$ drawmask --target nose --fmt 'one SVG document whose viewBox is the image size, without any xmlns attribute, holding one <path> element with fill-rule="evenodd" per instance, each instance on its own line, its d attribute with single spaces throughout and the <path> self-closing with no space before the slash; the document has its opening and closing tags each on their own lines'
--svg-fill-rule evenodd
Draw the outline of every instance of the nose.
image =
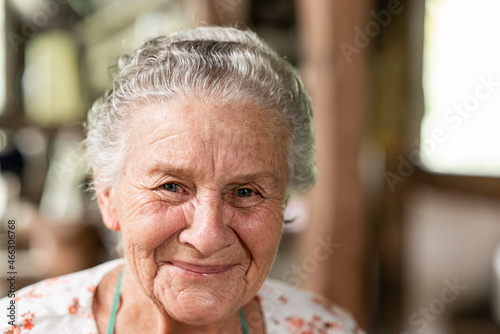
<svg viewBox="0 0 500 334">
<path fill-rule="evenodd" d="M 179 235 L 179 241 L 184 244 L 189 244 L 195 248 L 206 257 L 208 257 L 229 246 L 235 242 L 236 236 L 233 230 L 228 226 L 230 219 L 229 215 L 223 211 L 223 199 L 220 197 L 206 199 L 198 201 L 194 206 L 194 213 L 192 216 L 192 221 L 187 223 L 188 225 Z"/>
</svg>

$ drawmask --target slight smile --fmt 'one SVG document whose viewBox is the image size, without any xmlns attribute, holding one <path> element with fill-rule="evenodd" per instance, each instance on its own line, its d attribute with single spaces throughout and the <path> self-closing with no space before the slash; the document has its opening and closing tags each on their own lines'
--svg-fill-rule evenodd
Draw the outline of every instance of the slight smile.
<svg viewBox="0 0 500 334">
<path fill-rule="evenodd" d="M 227 265 L 201 265 L 195 264 L 179 261 L 170 261 L 165 264 L 170 265 L 182 270 L 189 274 L 196 275 L 208 276 L 224 274 L 236 266 L 235 264 Z"/>
</svg>

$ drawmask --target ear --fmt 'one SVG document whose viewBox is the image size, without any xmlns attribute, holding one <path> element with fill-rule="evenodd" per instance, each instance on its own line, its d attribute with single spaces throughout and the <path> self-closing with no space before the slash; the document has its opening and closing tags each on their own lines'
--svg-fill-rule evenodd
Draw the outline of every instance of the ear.
<svg viewBox="0 0 500 334">
<path fill-rule="evenodd" d="M 103 219 L 104 223 L 109 230 L 116 231 L 120 231 L 120 224 L 116 207 L 114 203 L 113 198 L 109 189 L 98 194 L 97 197 L 100 209 Z"/>
</svg>

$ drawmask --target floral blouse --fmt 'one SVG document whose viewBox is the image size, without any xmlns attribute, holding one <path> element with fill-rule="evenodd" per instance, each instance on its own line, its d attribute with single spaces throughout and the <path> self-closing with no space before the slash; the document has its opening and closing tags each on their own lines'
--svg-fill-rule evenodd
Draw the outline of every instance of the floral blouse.
<svg viewBox="0 0 500 334">
<path fill-rule="evenodd" d="M 123 258 L 102 264 L 96 267 L 79 272 L 55 278 L 45 280 L 17 291 L 14 298 L 6 297 L 0 300 L 0 309 L 7 313 L 0 322 L 0 334 L 97 334 L 98 332 L 92 311 L 92 304 L 96 287 L 105 275 L 124 262 Z M 272 334 L 361 334 L 365 333 L 356 324 L 352 317 L 340 308 L 311 293 L 300 290 L 277 281 L 266 280 L 258 294 L 265 321 L 266 332 Z M 8 311 L 11 300 L 15 301 L 15 312 Z M 12 320 L 8 317 L 9 313 L 15 314 L 16 321 Z"/>
</svg>

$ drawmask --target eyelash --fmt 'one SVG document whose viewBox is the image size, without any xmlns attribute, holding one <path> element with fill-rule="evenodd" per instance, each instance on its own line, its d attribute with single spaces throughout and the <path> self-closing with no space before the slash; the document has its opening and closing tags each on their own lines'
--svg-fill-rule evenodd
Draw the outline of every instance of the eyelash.
<svg viewBox="0 0 500 334">
<path fill-rule="evenodd" d="M 253 190 L 249 188 L 240 188 L 236 190 L 236 196 L 240 198 L 245 198 L 252 197 L 252 195 L 261 195 L 258 192 Z M 240 196 L 241 193 L 239 193 L 244 191 L 248 192 L 251 194 L 247 196 L 246 195 Z"/>
<path fill-rule="evenodd" d="M 243 207 L 252 206 L 258 203 L 262 199 L 264 198 L 258 191 L 253 188 L 249 187 L 243 187 L 239 188 L 236 188 L 231 191 L 228 197 L 224 196 L 228 202 L 237 207 Z M 163 190 L 170 193 L 181 193 L 185 191 L 179 183 L 169 182 L 162 185 L 161 188 Z"/>
<path fill-rule="evenodd" d="M 167 183 L 163 185 L 162 186 L 163 189 L 170 192 L 178 192 L 179 188 L 179 184 L 171 182 Z M 169 186 L 170 186 L 173 185 L 175 186 L 175 191 L 172 191 L 167 188 Z"/>
</svg>

